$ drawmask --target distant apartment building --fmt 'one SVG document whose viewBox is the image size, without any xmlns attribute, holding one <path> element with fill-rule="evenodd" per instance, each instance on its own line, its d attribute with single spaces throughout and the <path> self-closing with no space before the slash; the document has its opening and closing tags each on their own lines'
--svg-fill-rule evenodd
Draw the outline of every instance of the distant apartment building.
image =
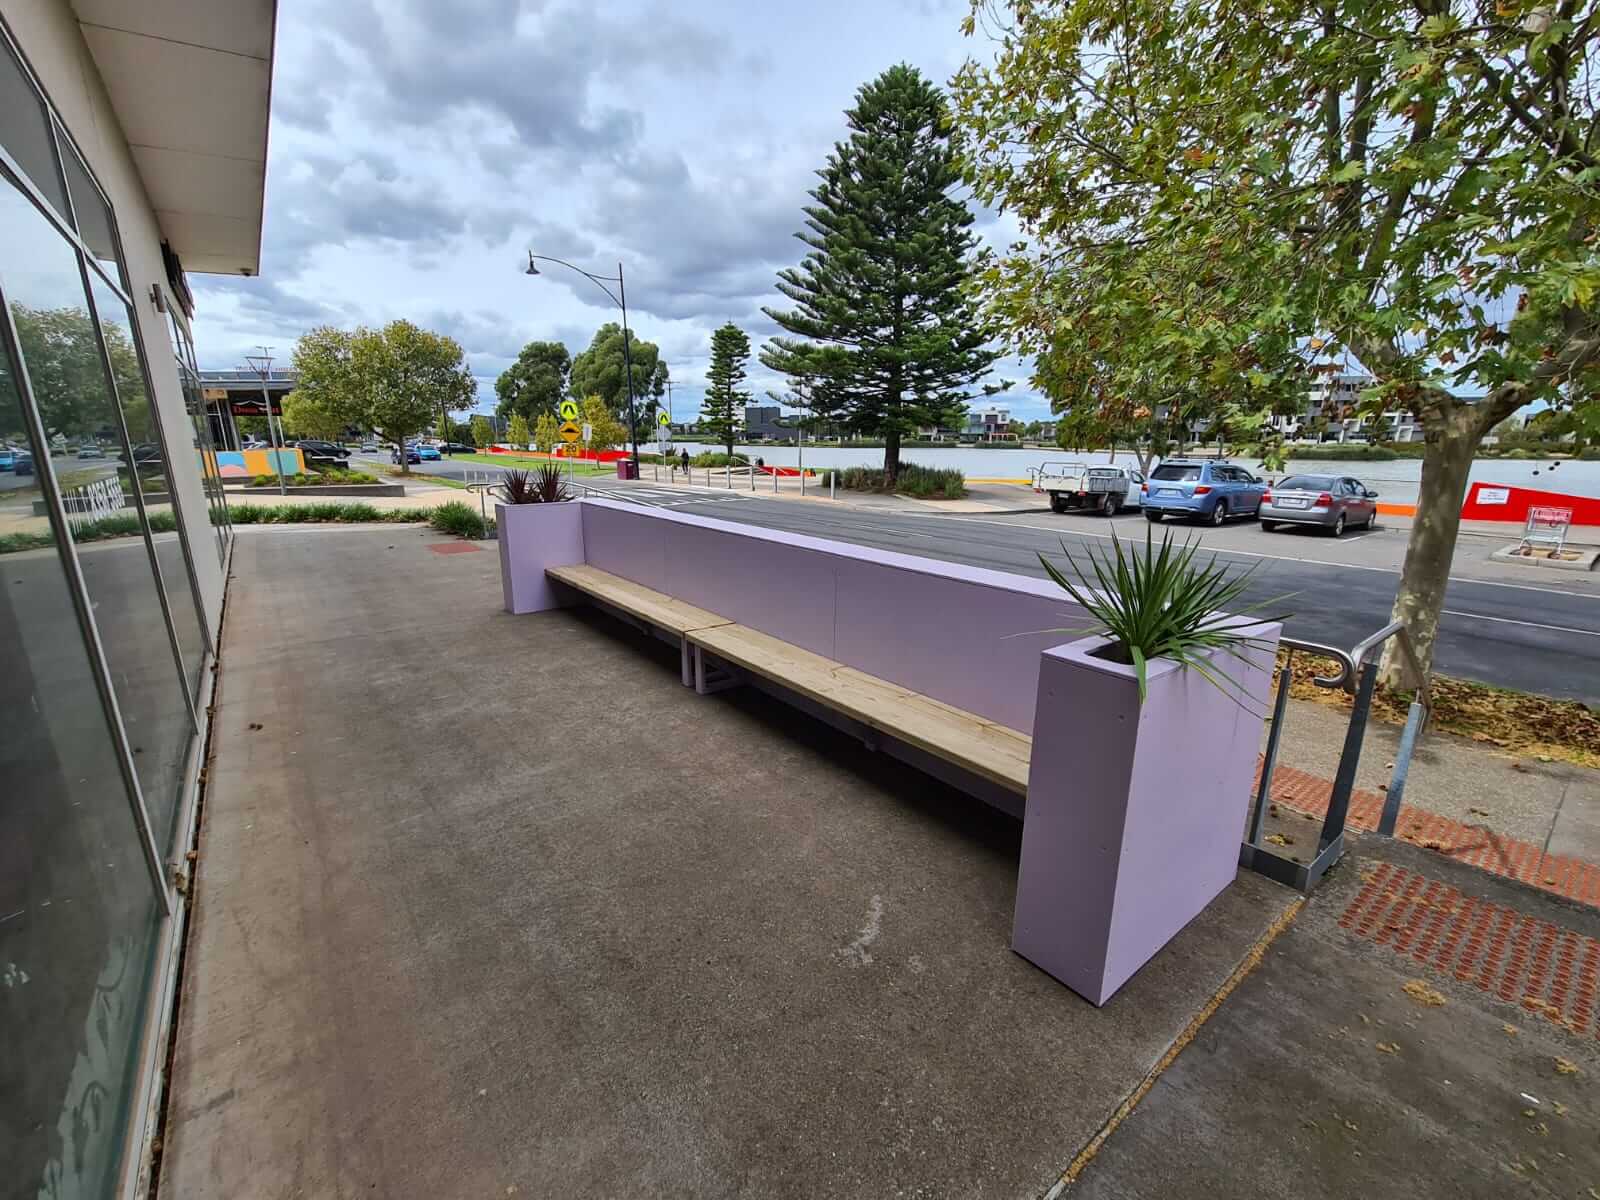
<svg viewBox="0 0 1600 1200">
<path fill-rule="evenodd" d="M 991 440 L 997 437 L 1008 436 L 1012 422 L 1010 406 L 993 404 L 968 410 L 962 436 L 984 440 Z"/>
<path fill-rule="evenodd" d="M 794 429 L 782 422 L 782 409 L 776 405 L 754 405 L 743 408 L 743 437 L 752 440 L 775 440 L 793 438 Z"/>
<path fill-rule="evenodd" d="M 1413 413 L 1390 409 L 1377 416 L 1358 412 L 1362 392 L 1376 382 L 1372 376 L 1358 373 L 1337 373 L 1319 377 L 1308 391 L 1305 407 L 1298 413 L 1273 416 L 1271 426 L 1290 439 L 1330 442 L 1367 441 L 1408 442 L 1421 440 L 1422 432 Z"/>
</svg>

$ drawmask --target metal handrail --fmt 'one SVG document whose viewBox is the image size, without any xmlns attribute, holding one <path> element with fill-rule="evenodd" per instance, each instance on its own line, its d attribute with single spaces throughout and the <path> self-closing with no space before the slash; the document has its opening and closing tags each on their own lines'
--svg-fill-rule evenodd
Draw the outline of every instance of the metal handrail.
<svg viewBox="0 0 1600 1200">
<path fill-rule="evenodd" d="M 1407 627 L 1397 619 L 1345 651 L 1329 645 L 1280 636 L 1280 645 L 1289 651 L 1281 669 L 1255 800 L 1245 841 L 1241 847 L 1240 864 L 1303 890 L 1309 890 L 1342 853 L 1346 819 L 1378 672 L 1372 653 L 1392 637 L 1397 637 L 1408 668 L 1417 684 L 1417 695 L 1411 705 L 1378 827 L 1379 834 L 1392 837 L 1415 744 L 1431 714 L 1429 681 L 1422 669 Z M 1293 679 L 1293 657 L 1297 650 L 1332 658 L 1339 666 L 1337 675 L 1312 677 L 1318 687 L 1343 689 L 1354 697 L 1352 711 L 1315 856 L 1309 864 L 1299 864 L 1275 855 L 1261 845 L 1263 822 L 1269 800 L 1287 701 Z"/>
</svg>

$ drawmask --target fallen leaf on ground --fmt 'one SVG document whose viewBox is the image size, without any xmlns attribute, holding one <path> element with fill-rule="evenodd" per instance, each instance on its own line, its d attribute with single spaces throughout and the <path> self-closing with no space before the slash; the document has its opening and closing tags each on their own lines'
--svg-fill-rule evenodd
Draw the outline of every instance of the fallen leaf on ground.
<svg viewBox="0 0 1600 1200">
<path fill-rule="evenodd" d="M 1557 1074 L 1564 1075 L 1573 1075 L 1579 1072 L 1578 1066 L 1574 1063 L 1562 1057 L 1557 1056 L 1554 1060 L 1554 1067 Z"/>
<path fill-rule="evenodd" d="M 1509 1037 L 1515 1037 L 1519 1035 L 1519 1029 L 1511 1024 L 1507 1023 L 1502 1025 L 1502 1031 Z"/>
<path fill-rule="evenodd" d="M 1270 843 L 1277 845 L 1288 845 L 1293 844 L 1293 836 L 1278 833 L 1268 834 L 1265 840 Z"/>
<path fill-rule="evenodd" d="M 1405 984 L 1402 990 L 1416 1002 L 1427 1007 L 1434 1007 L 1443 1006 L 1446 1002 L 1445 997 L 1439 992 L 1420 979 L 1413 979 Z"/>
<path fill-rule="evenodd" d="M 1398 1055 L 1400 1047 L 1397 1043 L 1389 1042 L 1378 1042 L 1375 1048 L 1382 1053 L 1394 1055 Z"/>
</svg>

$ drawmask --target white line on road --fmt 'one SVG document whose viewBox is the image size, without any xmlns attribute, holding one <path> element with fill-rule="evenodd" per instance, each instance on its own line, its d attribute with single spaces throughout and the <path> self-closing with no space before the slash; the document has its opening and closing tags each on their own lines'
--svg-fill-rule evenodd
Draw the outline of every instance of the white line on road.
<svg viewBox="0 0 1600 1200">
<path fill-rule="evenodd" d="M 1458 617 L 1527 627 L 1594 637 L 1600 637 L 1600 631 L 1533 622 L 1454 610 L 1441 610 L 1441 615 Z"/>
</svg>

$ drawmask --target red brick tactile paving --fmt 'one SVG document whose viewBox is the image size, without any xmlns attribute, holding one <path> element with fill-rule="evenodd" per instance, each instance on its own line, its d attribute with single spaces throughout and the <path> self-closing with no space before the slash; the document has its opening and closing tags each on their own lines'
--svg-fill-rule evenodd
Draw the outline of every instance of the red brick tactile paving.
<svg viewBox="0 0 1600 1200">
<path fill-rule="evenodd" d="M 1341 927 L 1434 971 L 1490 994 L 1576 1034 L 1600 1037 L 1595 1018 L 1595 996 L 1600 967 L 1600 941 L 1500 904 L 1463 895 L 1458 889 L 1410 870 L 1382 862 L 1363 875 L 1363 886 L 1339 919 Z"/>
<path fill-rule="evenodd" d="M 1515 880 L 1587 905 L 1600 906 L 1600 866 L 1573 857 L 1545 854 L 1539 845 L 1502 835 L 1480 825 L 1470 825 L 1407 805 L 1401 807 L 1395 836 L 1496 875 Z M 1332 788 L 1331 782 L 1289 766 L 1278 766 L 1274 773 L 1271 799 L 1279 805 L 1320 817 L 1326 813 Z M 1371 831 L 1376 830 L 1385 799 L 1379 794 L 1358 789 L 1352 793 L 1346 824 L 1352 829 Z"/>
</svg>

